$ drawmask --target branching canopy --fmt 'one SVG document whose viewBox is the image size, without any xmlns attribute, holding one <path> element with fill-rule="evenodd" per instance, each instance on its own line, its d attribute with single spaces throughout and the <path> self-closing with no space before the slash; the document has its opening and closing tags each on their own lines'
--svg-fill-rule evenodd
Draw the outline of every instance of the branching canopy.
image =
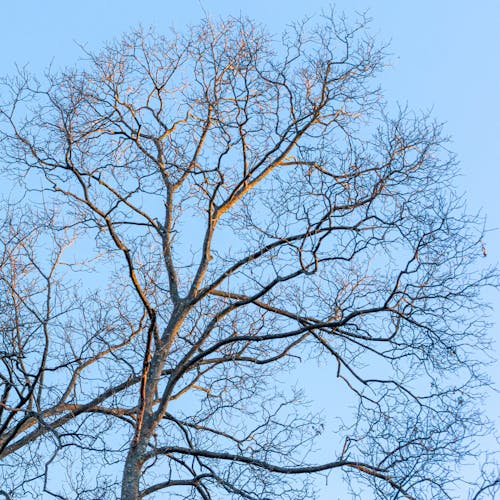
<svg viewBox="0 0 500 500">
<path fill-rule="evenodd" d="M 481 370 L 488 344 L 481 288 L 496 281 L 495 270 L 477 271 L 476 258 L 482 257 L 481 222 L 468 215 L 451 185 L 456 169 L 439 126 L 427 117 L 402 110 L 392 114 L 373 80 L 383 65 L 383 51 L 366 32 L 363 20 L 353 27 L 331 15 L 316 26 L 296 24 L 279 41 L 249 19 L 206 20 L 187 33 L 162 36 L 138 29 L 95 54 L 88 52 L 74 69 L 49 71 L 41 81 L 24 72 L 3 81 L 0 104 L 2 169 L 16 186 L 4 197 L 0 252 L 0 326 L 1 330 L 0 459 L 1 493 L 8 498 L 170 498 L 313 499 L 316 475 L 331 473 L 330 481 L 348 480 L 354 495 L 372 498 L 445 498 L 456 493 L 456 464 L 472 453 L 475 437 L 488 429 L 478 404 L 485 381 Z M 329 435 L 318 417 L 308 414 L 300 393 L 285 384 L 289 369 L 299 373 L 307 360 L 319 358 L 337 367 L 328 400 L 343 422 Z M 358 407 L 350 412 L 341 395 L 345 386 Z M 316 462 L 318 442 L 329 460 Z"/>
</svg>

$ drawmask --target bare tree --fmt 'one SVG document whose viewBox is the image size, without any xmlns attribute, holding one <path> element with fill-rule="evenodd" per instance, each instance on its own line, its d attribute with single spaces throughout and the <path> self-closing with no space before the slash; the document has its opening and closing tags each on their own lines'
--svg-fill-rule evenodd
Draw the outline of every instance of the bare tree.
<svg viewBox="0 0 500 500">
<path fill-rule="evenodd" d="M 331 15 L 314 28 L 305 23 L 291 27 L 279 43 L 247 18 L 203 22 L 185 34 L 164 37 L 138 29 L 95 54 L 88 52 L 73 70 L 49 71 L 41 82 L 24 71 L 2 83 L 2 166 L 16 186 L 5 200 L 1 255 L 2 395 L 0 405 L 1 493 L 10 498 L 166 498 L 313 499 L 317 474 L 332 474 L 331 481 L 347 480 L 354 496 L 384 498 L 447 498 L 456 494 L 457 464 L 473 454 L 475 437 L 489 430 L 478 403 L 487 382 L 481 373 L 488 344 L 481 288 L 496 281 L 495 270 L 480 271 L 474 261 L 482 255 L 481 224 L 463 210 L 463 203 L 451 187 L 456 168 L 438 124 L 402 109 L 391 116 L 373 78 L 383 66 L 383 52 L 366 33 L 363 20 L 353 27 Z M 338 410 L 344 421 L 325 450 L 331 457 L 326 463 L 314 462 L 314 450 L 324 429 L 320 418 L 308 413 L 299 393 L 286 385 L 283 375 L 310 358 L 328 360 L 337 367 L 331 394 L 344 385 L 357 403 L 357 411 Z"/>
</svg>

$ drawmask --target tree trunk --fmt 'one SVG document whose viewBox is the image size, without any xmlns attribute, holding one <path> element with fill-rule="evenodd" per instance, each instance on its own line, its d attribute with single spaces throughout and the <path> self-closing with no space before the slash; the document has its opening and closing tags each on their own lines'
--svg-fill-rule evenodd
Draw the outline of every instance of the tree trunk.
<svg viewBox="0 0 500 500">
<path fill-rule="evenodd" d="M 142 446 L 138 445 L 132 444 L 129 450 L 123 472 L 121 491 L 121 500 L 139 500 L 139 482 L 141 474 L 142 465 L 141 454 L 142 456 L 141 450 Z"/>
</svg>

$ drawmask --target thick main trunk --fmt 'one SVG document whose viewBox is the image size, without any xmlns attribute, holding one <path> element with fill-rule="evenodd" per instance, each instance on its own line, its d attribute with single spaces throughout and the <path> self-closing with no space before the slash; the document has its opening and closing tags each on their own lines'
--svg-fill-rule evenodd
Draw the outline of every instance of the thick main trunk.
<svg viewBox="0 0 500 500">
<path fill-rule="evenodd" d="M 142 466 L 141 453 L 139 446 L 131 445 L 127 457 L 124 467 L 123 472 L 121 491 L 121 500 L 139 500 L 139 483 L 141 475 Z"/>
<path fill-rule="evenodd" d="M 139 486 L 144 460 L 144 456 L 150 438 L 158 421 L 162 416 L 161 412 L 155 418 L 153 408 L 158 385 L 165 362 L 166 357 L 175 334 L 187 313 L 187 309 L 183 308 L 174 311 L 163 336 L 164 343 L 161 349 L 157 350 L 153 353 L 149 369 L 147 372 L 147 379 L 145 388 L 144 401 L 139 400 L 139 405 L 144 405 L 144 412 L 142 422 L 138 419 L 136 424 L 138 433 L 136 442 L 132 442 L 126 459 L 123 471 L 121 490 L 121 500 L 137 500 L 140 498 L 139 493 Z M 164 413 L 166 410 L 166 402 L 164 402 L 161 409 Z"/>
<path fill-rule="evenodd" d="M 136 424 L 137 428 L 136 430 L 137 434 L 132 439 L 124 466 L 122 479 L 121 492 L 121 500 L 137 500 L 140 498 L 139 493 L 139 486 L 142 473 L 142 468 L 144 464 L 144 455 L 147 449 L 148 443 L 156 424 L 153 415 L 154 395 L 157 390 L 157 384 L 161 377 L 161 372 L 165 362 L 165 354 L 157 351 L 153 356 L 147 378 L 144 401 L 139 400 L 139 406 L 144 405 L 144 412 L 141 419 L 138 418 Z"/>
</svg>

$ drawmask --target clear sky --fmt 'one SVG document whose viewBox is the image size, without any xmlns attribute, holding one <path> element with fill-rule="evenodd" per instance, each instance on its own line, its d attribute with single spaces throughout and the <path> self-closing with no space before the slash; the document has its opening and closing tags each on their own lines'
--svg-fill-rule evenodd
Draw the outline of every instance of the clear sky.
<svg viewBox="0 0 500 500">
<path fill-rule="evenodd" d="M 484 210 L 489 228 L 500 228 L 500 152 L 500 0 L 418 0 L 344 0 L 336 2 L 336 9 L 350 14 L 367 11 L 372 20 L 372 34 L 390 43 L 388 60 L 391 64 L 381 79 L 387 97 L 419 110 L 432 110 L 437 120 L 447 122 L 446 131 L 452 138 L 452 149 L 457 153 L 463 175 L 456 183 L 466 192 L 471 211 Z M 58 0 L 26 0 L 17 2 L 6 0 L 2 5 L 2 28 L 0 32 L 0 75 L 13 72 L 15 63 L 22 66 L 27 63 L 34 72 L 40 71 L 52 61 L 55 67 L 72 64 L 81 52 L 76 42 L 85 44 L 91 49 L 98 49 L 103 42 L 140 23 L 146 26 L 152 25 L 161 31 L 173 26 L 178 30 L 204 16 L 204 11 L 215 17 L 242 13 L 263 23 L 273 32 L 279 33 L 290 21 L 320 12 L 330 2 L 318 0 L 255 0 L 246 2 L 237 0 L 183 0 L 178 2 L 154 0 L 88 0 L 77 2 Z M 489 232 L 485 240 L 488 251 L 485 263 L 500 262 L 500 230 Z M 492 291 L 486 295 L 495 309 L 492 319 L 497 325 L 491 333 L 497 338 L 500 325 L 500 294 Z M 489 410 L 494 418 L 500 413 L 498 397 L 489 401 Z M 492 374 L 498 380 L 498 363 Z"/>
</svg>

